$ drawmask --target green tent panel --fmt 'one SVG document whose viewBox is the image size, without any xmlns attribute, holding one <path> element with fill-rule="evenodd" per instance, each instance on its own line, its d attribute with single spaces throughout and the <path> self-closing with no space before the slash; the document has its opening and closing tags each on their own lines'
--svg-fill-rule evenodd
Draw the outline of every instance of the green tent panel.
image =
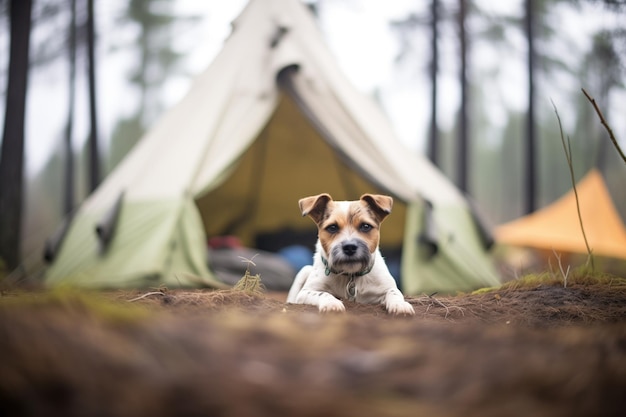
<svg viewBox="0 0 626 417">
<path fill-rule="evenodd" d="M 468 243 L 467 236 L 477 239 L 477 224 L 472 212 L 457 206 L 432 207 L 432 217 L 424 215 L 429 205 L 423 202 L 414 202 L 408 209 L 406 230 L 411 232 L 405 235 L 402 265 L 403 289 L 408 294 L 452 293 L 470 291 L 482 286 L 494 286 L 500 284 L 493 273 L 485 266 L 485 246 L 476 242 Z"/>
<path fill-rule="evenodd" d="M 178 201 L 149 201 L 123 204 L 114 232 L 115 236 L 108 247 L 104 247 L 95 232 L 95 226 L 106 213 L 83 214 L 76 216 L 64 241 L 61 252 L 47 273 L 47 284 L 52 285 L 66 284 L 92 288 L 140 288 L 164 285 L 171 287 L 191 287 L 206 286 L 225 287 L 210 274 L 206 261 L 205 237 L 197 208 L 191 198 L 183 198 Z"/>
</svg>

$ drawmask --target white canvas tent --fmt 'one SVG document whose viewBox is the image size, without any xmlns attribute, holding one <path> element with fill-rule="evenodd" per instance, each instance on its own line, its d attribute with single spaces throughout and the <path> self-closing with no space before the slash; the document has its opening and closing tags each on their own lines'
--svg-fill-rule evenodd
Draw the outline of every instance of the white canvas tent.
<svg viewBox="0 0 626 417">
<path fill-rule="evenodd" d="M 481 232 L 463 195 L 425 159 L 402 147 L 381 111 L 367 98 L 358 93 L 341 73 L 305 5 L 293 0 L 252 0 L 233 24 L 233 32 L 210 67 L 196 78 L 186 96 L 157 122 L 101 186 L 84 202 L 73 219 L 46 275 L 48 285 L 69 284 L 99 288 L 166 286 L 221 286 L 206 261 L 206 237 L 235 233 L 245 244 L 253 246 L 257 235 L 278 230 L 313 231 L 314 225 L 298 213 L 297 200 L 304 196 L 328 191 L 336 199 L 355 199 L 365 192 L 387 193 L 395 197 L 394 213 L 383 223 L 381 245 L 402 249 L 402 284 L 406 293 L 467 290 L 498 283 L 481 239 Z"/>
</svg>

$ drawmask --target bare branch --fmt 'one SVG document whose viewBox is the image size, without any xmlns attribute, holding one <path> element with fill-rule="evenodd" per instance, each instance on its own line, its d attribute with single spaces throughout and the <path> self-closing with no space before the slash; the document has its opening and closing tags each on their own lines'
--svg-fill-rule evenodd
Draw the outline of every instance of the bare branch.
<svg viewBox="0 0 626 417">
<path fill-rule="evenodd" d="M 571 143 L 568 135 L 566 143 L 564 135 L 561 120 L 556 105 L 552 102 L 557 119 L 559 127 L 561 140 L 566 157 L 570 173 L 570 176 L 576 201 L 577 213 L 581 230 L 591 265 L 592 269 L 595 269 L 594 261 L 592 255 L 592 251 L 589 245 L 585 231 L 580 208 L 580 204 L 576 185 L 571 152 Z"/>
<path fill-rule="evenodd" d="M 583 87 L 581 90 L 588 100 L 590 101 L 599 117 L 602 125 L 605 127 L 614 146 L 624 162 L 626 164 L 626 156 L 620 146 L 611 128 L 605 119 L 594 98 L 589 95 Z"/>
</svg>

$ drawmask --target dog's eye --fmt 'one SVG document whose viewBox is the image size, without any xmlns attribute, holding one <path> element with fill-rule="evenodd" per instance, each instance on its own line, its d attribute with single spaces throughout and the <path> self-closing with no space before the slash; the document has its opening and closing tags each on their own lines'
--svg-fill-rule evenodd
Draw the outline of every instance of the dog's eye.
<svg viewBox="0 0 626 417">
<path fill-rule="evenodd" d="M 338 232 L 339 230 L 339 226 L 336 224 L 332 224 L 328 226 L 325 229 L 327 232 L 333 234 Z"/>
<path fill-rule="evenodd" d="M 360 226 L 360 231 L 364 232 L 368 232 L 372 230 L 373 228 L 373 226 L 369 224 L 365 223 L 362 223 Z"/>
</svg>

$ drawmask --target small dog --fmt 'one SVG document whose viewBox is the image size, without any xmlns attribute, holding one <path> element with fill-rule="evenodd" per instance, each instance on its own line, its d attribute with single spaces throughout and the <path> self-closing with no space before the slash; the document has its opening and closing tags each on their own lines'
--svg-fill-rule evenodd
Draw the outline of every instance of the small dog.
<svg viewBox="0 0 626 417">
<path fill-rule="evenodd" d="M 415 315 L 414 310 L 397 287 L 379 250 L 380 225 L 391 211 L 393 200 L 390 196 L 365 194 L 357 201 L 333 201 L 329 193 L 299 199 L 299 205 L 303 216 L 309 215 L 318 227 L 318 239 L 312 265 L 304 266 L 296 276 L 287 297 L 287 303 L 317 305 L 320 312 L 342 312 L 346 309 L 341 299 L 367 304 L 379 303 L 384 304 L 388 313 L 392 314 Z"/>
</svg>

